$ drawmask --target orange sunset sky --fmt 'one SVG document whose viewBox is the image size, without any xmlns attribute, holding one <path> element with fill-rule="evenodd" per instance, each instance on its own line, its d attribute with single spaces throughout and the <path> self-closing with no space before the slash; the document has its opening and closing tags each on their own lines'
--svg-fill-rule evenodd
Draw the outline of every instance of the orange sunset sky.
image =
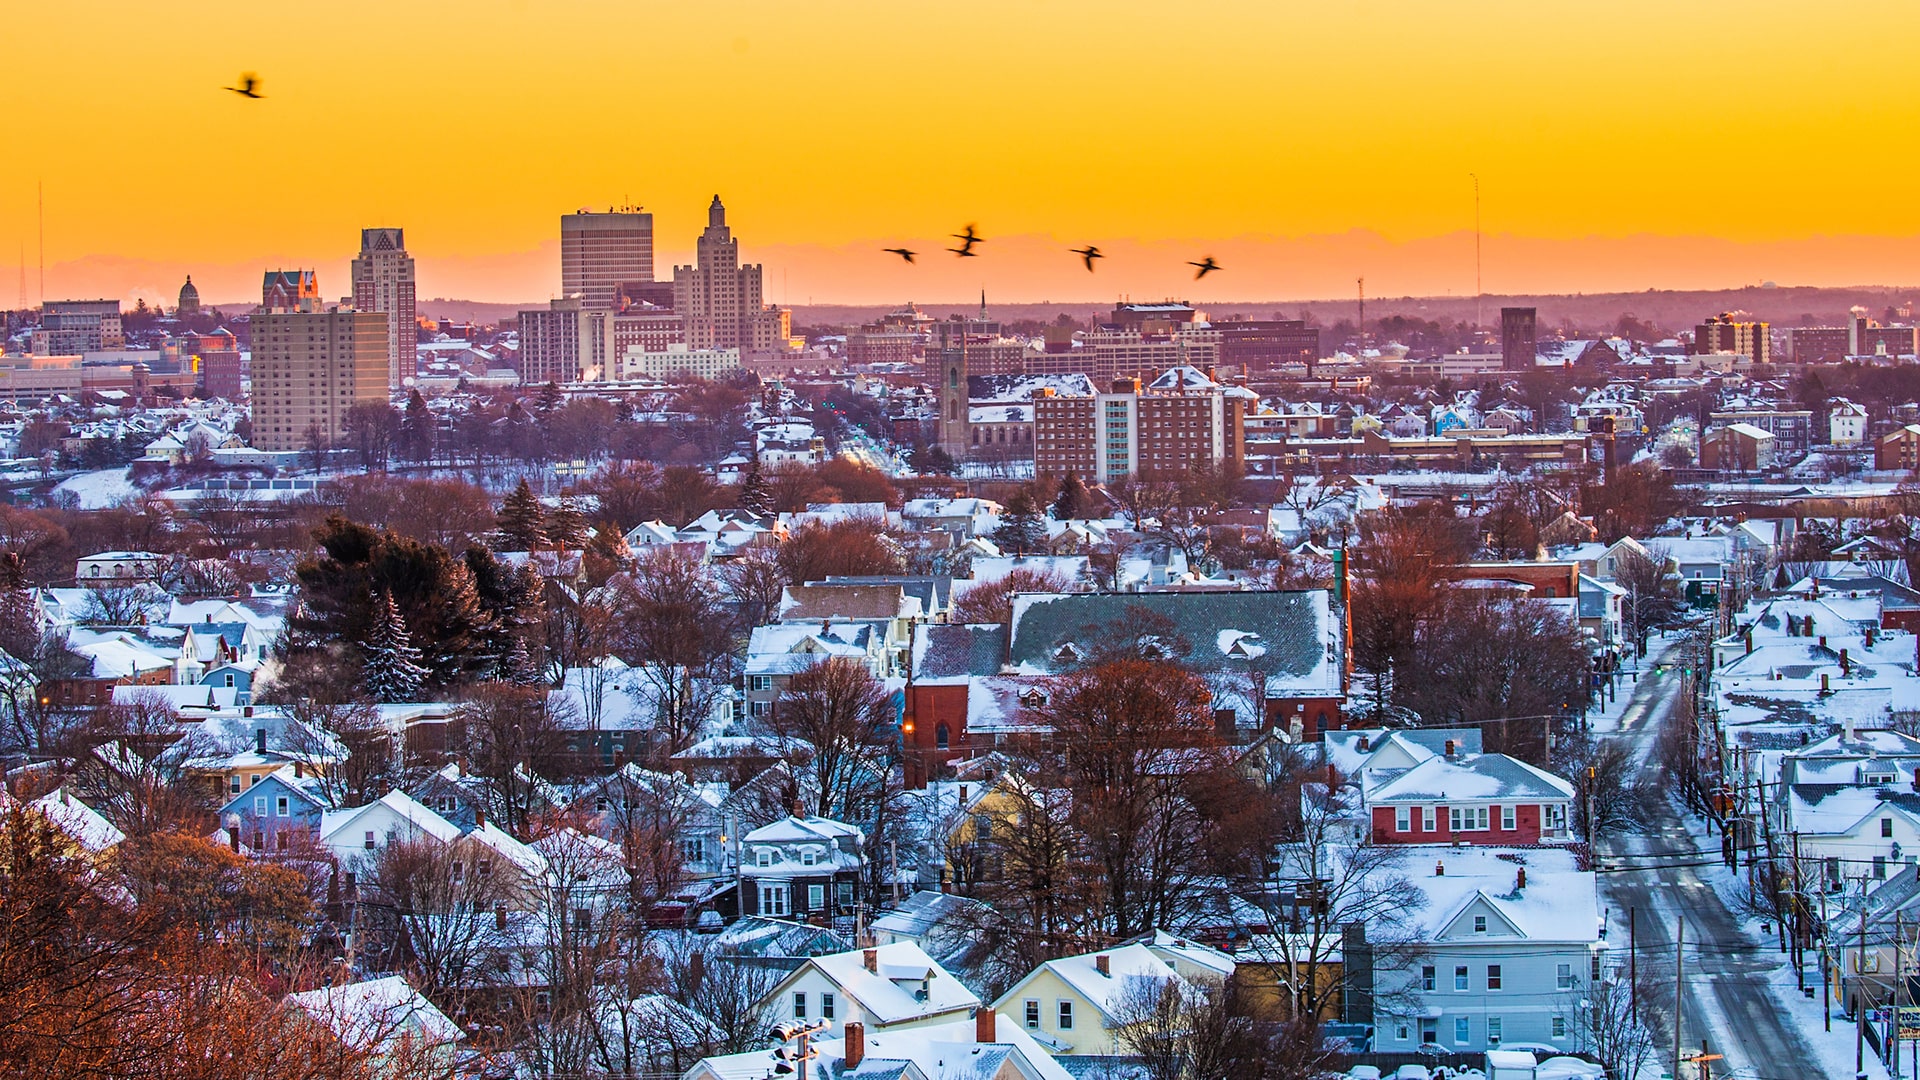
<svg viewBox="0 0 1920 1080">
<path fill-rule="evenodd" d="M 45 184 L 45 295 L 166 298 L 190 272 L 209 303 L 255 297 L 264 267 L 317 266 L 325 295 L 341 296 L 361 226 L 403 225 L 425 297 L 539 302 L 558 289 L 557 216 L 632 200 L 655 212 L 658 277 L 689 257 L 710 196 L 721 193 L 748 260 L 765 263 L 768 300 L 889 304 L 910 299 L 1090 300 L 1175 295 L 1215 301 L 1348 296 L 1361 275 L 1371 296 L 1474 293 L 1473 180 L 1480 177 L 1487 293 L 1916 282 L 1920 224 L 1913 188 L 1920 96 L 1896 46 L 1920 29 L 1920 4 L 1905 2 L 1376 0 L 1161 3 L 979 0 L 965 4 L 763 0 L 502 0 L 307 4 L 107 2 L 15 4 L 1 86 L 13 152 L 0 176 L 0 256 L 25 261 L 27 300 L 39 298 L 36 185 Z M 973 220 L 990 239 L 980 260 L 941 254 L 943 235 Z M 1227 268 L 1197 288 L 1183 262 L 1210 252 Z M 1091 277 L 1065 249 L 1090 241 L 1111 255 Z M 262 102 L 221 91 L 244 70 L 263 77 Z M 912 269 L 876 249 L 902 244 L 928 252 Z M 17 275 L 0 275 L 0 305 L 15 301 Z"/>
</svg>

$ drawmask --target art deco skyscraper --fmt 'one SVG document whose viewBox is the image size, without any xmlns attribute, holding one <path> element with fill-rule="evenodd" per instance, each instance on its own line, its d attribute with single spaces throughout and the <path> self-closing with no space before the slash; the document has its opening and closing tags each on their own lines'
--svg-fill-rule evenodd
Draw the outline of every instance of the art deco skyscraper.
<svg viewBox="0 0 1920 1080">
<path fill-rule="evenodd" d="M 674 307 L 684 321 L 687 343 L 691 349 L 739 349 L 743 355 L 771 355 L 785 349 L 790 317 L 785 310 L 763 306 L 762 266 L 739 264 L 738 241 L 731 236 L 720 197 L 716 195 L 709 207 L 709 223 L 697 242 L 696 265 L 674 267 Z"/>
<path fill-rule="evenodd" d="M 417 341 L 415 263 L 404 247 L 403 230 L 398 228 L 362 229 L 362 242 L 359 254 L 352 262 L 354 308 L 362 312 L 378 312 L 387 316 L 387 376 L 389 387 L 398 387 L 416 374 Z"/>
<path fill-rule="evenodd" d="M 621 284 L 631 282 L 653 282 L 653 216 L 634 207 L 600 213 L 583 210 L 561 217 L 562 297 L 579 296 L 585 310 L 611 310 L 615 308 Z"/>
</svg>

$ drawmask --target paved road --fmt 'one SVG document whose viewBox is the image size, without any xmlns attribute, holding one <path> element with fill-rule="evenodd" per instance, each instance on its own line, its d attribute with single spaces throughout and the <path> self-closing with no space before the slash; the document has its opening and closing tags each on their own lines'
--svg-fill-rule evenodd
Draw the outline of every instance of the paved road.
<svg viewBox="0 0 1920 1080">
<path fill-rule="evenodd" d="M 1601 888 L 1611 910 L 1609 940 L 1618 957 L 1626 949 L 1628 909 L 1636 909 L 1641 973 L 1662 972 L 1666 983 L 1654 993 L 1661 1032 L 1658 1057 L 1663 1072 L 1672 1060 L 1672 1032 L 1664 1023 L 1671 1010 L 1675 923 L 1683 916 L 1686 924 L 1682 1040 L 1686 1053 L 1696 1052 L 1703 1037 L 1726 1059 L 1713 1063 L 1713 1076 L 1764 1079 L 1820 1076 L 1817 1060 L 1796 1031 L 1780 1018 L 1767 975 L 1786 961 L 1775 948 L 1749 946 L 1737 931 L 1736 919 L 1717 892 L 1702 879 L 1702 869 L 1684 864 L 1718 861 L 1718 843 L 1692 838 L 1666 798 L 1648 798 L 1642 809 L 1649 824 L 1643 834 L 1600 846 Z M 1662 774 L 1651 753 L 1660 725 L 1679 697 L 1679 677 L 1651 671 L 1642 677 L 1615 737 L 1631 741 L 1643 754 L 1644 770 Z M 1682 854 L 1704 847 L 1711 849 L 1695 858 Z M 1641 867 L 1606 873 L 1607 866 Z M 1693 1066 L 1683 1066 L 1682 1076 L 1692 1076 Z"/>
</svg>

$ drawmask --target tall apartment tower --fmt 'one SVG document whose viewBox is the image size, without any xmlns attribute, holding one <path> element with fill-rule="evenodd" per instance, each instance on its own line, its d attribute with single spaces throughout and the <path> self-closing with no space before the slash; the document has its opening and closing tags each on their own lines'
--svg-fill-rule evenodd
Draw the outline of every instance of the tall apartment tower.
<svg viewBox="0 0 1920 1080">
<path fill-rule="evenodd" d="M 518 363 L 523 383 L 563 383 L 606 377 L 608 326 L 609 312 L 585 309 L 582 297 L 572 296 L 551 301 L 548 308 L 518 311 L 519 356 Z"/>
<path fill-rule="evenodd" d="M 583 210 L 561 217 L 562 296 L 580 296 L 586 310 L 611 310 L 616 308 L 622 283 L 654 281 L 652 214 L 633 207 L 599 213 Z"/>
<path fill-rule="evenodd" d="M 329 448 L 342 440 L 347 412 L 357 403 L 387 403 L 388 317 L 383 313 L 337 308 L 323 310 L 315 296 L 286 299 L 286 291 L 272 289 L 274 274 L 269 274 L 268 295 L 274 300 L 251 315 L 253 446 L 270 451 L 300 451 L 316 445 Z M 312 271 L 297 272 L 311 285 Z"/>
<path fill-rule="evenodd" d="M 696 265 L 674 267 L 674 309 L 684 320 L 687 344 L 693 349 L 739 349 L 743 355 L 768 355 L 782 351 L 789 332 L 789 312 L 764 306 L 762 266 L 739 264 L 738 241 L 731 237 L 722 202 L 717 194 L 709 206 L 709 224 L 696 243 Z"/>
<path fill-rule="evenodd" d="M 1534 307 L 1502 307 L 1501 315 L 1502 369 L 1512 371 L 1528 371 L 1536 367 L 1537 345 L 1537 313 Z"/>
<path fill-rule="evenodd" d="M 378 312 L 386 315 L 388 322 L 388 379 L 390 387 L 399 387 L 417 372 L 417 346 L 415 263 L 404 247 L 403 230 L 398 228 L 362 229 L 360 253 L 352 262 L 353 306 L 361 312 Z"/>
</svg>

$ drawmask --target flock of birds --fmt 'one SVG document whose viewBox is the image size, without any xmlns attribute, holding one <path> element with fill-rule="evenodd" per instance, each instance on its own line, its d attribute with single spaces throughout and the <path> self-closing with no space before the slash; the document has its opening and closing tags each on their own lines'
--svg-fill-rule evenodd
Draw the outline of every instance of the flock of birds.
<svg viewBox="0 0 1920 1080">
<path fill-rule="evenodd" d="M 977 246 L 985 242 L 974 224 L 968 224 L 962 233 L 952 234 L 952 238 L 960 241 L 959 246 L 945 249 L 958 257 L 965 258 L 978 257 Z M 237 86 L 229 86 L 224 89 L 250 99 L 261 99 L 259 76 L 253 73 L 243 73 Z M 1105 257 L 1097 246 L 1089 244 L 1082 248 L 1069 249 L 1072 254 L 1079 256 L 1088 272 L 1094 272 L 1095 261 Z M 1188 265 L 1196 268 L 1195 280 L 1201 279 L 1222 267 L 1209 254 L 1200 261 L 1188 261 Z M 881 249 L 887 253 L 899 256 L 908 264 L 913 264 L 918 253 L 903 247 Z"/>
<path fill-rule="evenodd" d="M 952 238 L 960 241 L 960 246 L 945 249 L 960 258 L 979 257 L 975 247 L 985 242 L 985 238 L 980 236 L 975 225 L 969 223 L 962 233 L 951 234 Z M 1105 257 L 1096 245 L 1089 244 L 1085 247 L 1070 249 L 1070 253 L 1079 256 L 1088 272 L 1094 272 L 1095 261 Z M 1200 261 L 1188 261 L 1188 265 L 1196 268 L 1195 280 L 1201 279 L 1211 272 L 1223 269 L 1209 254 Z M 914 264 L 918 252 L 902 247 L 882 248 L 885 253 L 900 256 L 907 264 Z"/>
</svg>

